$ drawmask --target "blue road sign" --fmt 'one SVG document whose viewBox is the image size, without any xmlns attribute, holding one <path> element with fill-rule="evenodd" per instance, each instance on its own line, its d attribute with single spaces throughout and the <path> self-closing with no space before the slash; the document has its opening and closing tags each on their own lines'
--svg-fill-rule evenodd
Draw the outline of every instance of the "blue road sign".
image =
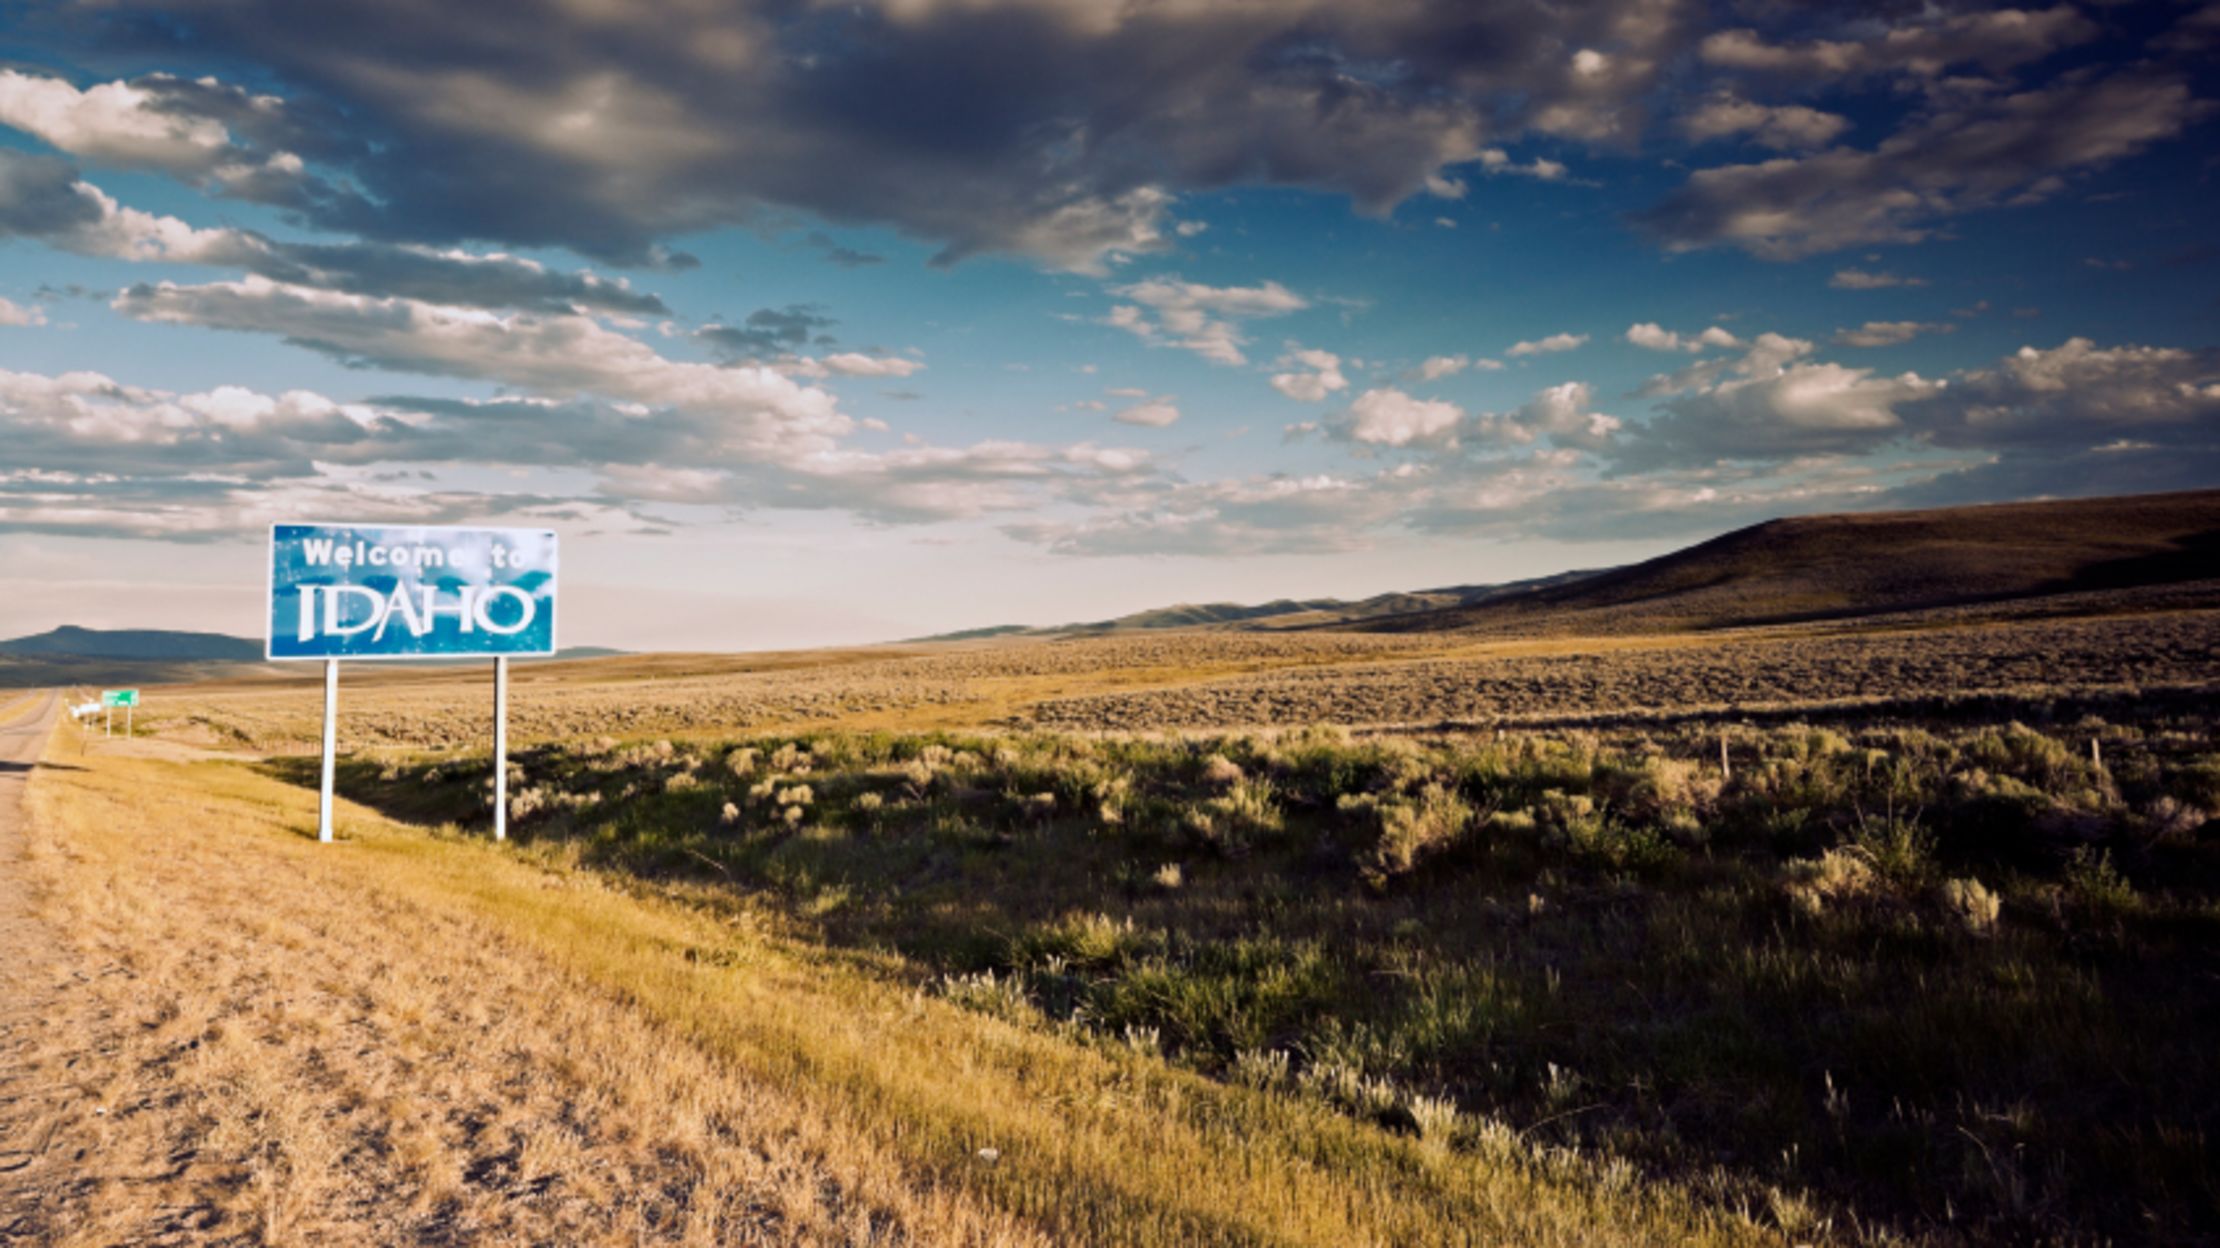
<svg viewBox="0 0 2220 1248">
<path fill-rule="evenodd" d="M 330 524 L 272 525 L 267 654 L 270 659 L 405 659 L 554 654 L 557 538 L 550 530 Z"/>
</svg>

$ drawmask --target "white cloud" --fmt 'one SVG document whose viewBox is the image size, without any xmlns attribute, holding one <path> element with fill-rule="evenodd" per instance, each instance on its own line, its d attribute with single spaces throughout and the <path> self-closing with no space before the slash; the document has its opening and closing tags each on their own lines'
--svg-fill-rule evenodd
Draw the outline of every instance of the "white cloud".
<svg viewBox="0 0 2220 1248">
<path fill-rule="evenodd" d="M 135 319 L 271 334 L 349 362 L 415 372 L 492 380 L 556 397 L 595 394 L 612 399 L 719 412 L 737 435 L 754 443 L 766 459 L 826 448 L 854 428 L 828 392 L 799 385 L 770 367 L 718 365 L 672 360 L 635 338 L 610 330 L 589 316 L 489 312 L 396 298 L 379 298 L 284 285 L 252 276 L 239 281 L 183 286 L 167 282 L 131 287 L 114 300 L 114 309 Z"/>
<path fill-rule="evenodd" d="M 850 352 L 824 356 L 821 363 L 832 372 L 846 376 L 884 378 L 906 378 L 924 369 L 925 365 L 918 360 L 895 356 L 872 356 Z"/>
<path fill-rule="evenodd" d="M 1928 381 L 1911 372 L 1897 377 L 1875 376 L 1872 370 L 1822 363 L 1799 363 L 1726 381 L 1667 402 L 1667 413 L 1649 423 L 1627 458 L 1645 466 L 1716 463 L 1721 460 L 1786 458 L 1801 455 L 1862 453 L 1895 439 L 1906 431 L 1897 407 L 1940 390 L 1942 383 Z"/>
<path fill-rule="evenodd" d="M 1741 345 L 1744 354 L 1738 357 L 1722 357 L 1693 363 L 1676 371 L 1651 377 L 1636 391 L 1639 397 L 1652 397 L 1710 388 L 1729 376 L 1758 379 L 1776 376 L 1789 364 L 1812 354 L 1816 345 L 1810 340 L 1794 338 L 1768 331 Z"/>
<path fill-rule="evenodd" d="M 662 313 L 666 310 L 659 297 L 634 290 L 626 279 L 551 270 L 534 260 L 501 253 L 475 254 L 454 249 L 371 242 L 315 243 L 278 242 L 253 232 L 229 227 L 197 228 L 175 217 L 153 214 L 124 206 L 97 187 L 80 180 L 66 161 L 0 149 L 0 238 L 14 234 L 82 255 L 136 262 L 159 262 L 242 269 L 274 281 L 360 293 L 406 295 L 445 303 L 555 311 L 589 308 L 608 313 Z"/>
<path fill-rule="evenodd" d="M 1888 272 L 1868 272 L 1853 267 L 1837 270 L 1831 277 L 1827 285 L 1835 289 L 1858 290 L 1871 290 L 1901 287 L 1923 287 L 1929 284 L 1925 278 L 1903 276 Z"/>
<path fill-rule="evenodd" d="M 334 505 L 353 515 L 439 521 L 561 506 L 572 520 L 601 511 L 624 516 L 647 504 L 834 509 L 884 523 L 932 521 L 1060 503 L 1096 505 L 1161 474 L 1147 452 L 1086 442 L 1067 447 L 994 440 L 956 448 L 911 443 L 887 453 L 852 450 L 825 441 L 785 446 L 770 460 L 761 439 L 728 409 L 522 398 L 471 400 L 391 398 L 345 405 L 306 390 L 270 395 L 231 385 L 185 395 L 134 387 L 91 372 L 48 376 L 0 371 L 0 441 L 10 452 L 0 472 L 0 528 L 190 539 L 218 535 Z M 490 466 L 519 482 L 506 493 L 423 485 L 424 471 L 461 468 L 476 476 Z M 583 495 L 573 482 L 543 494 L 549 471 L 592 471 L 597 484 Z M 381 475 L 401 481 L 390 489 L 373 484 Z"/>
<path fill-rule="evenodd" d="M 1476 159 L 1483 171 L 1491 176 L 1504 175 L 1524 176 L 1543 181 L 1558 181 L 1564 179 L 1568 171 L 1566 166 L 1556 161 L 1538 157 L 1523 164 L 1513 161 L 1507 152 L 1500 148 L 1485 148 L 1477 154 Z"/>
<path fill-rule="evenodd" d="M 1115 413 L 1112 419 L 1124 424 L 1155 428 L 1169 427 L 1181 418 L 1181 413 L 1170 396 L 1160 396 L 1130 406 Z"/>
<path fill-rule="evenodd" d="M 1764 106 L 1727 93 L 1709 97 L 1701 106 L 1679 118 L 1679 128 L 1691 141 L 1700 142 L 1743 134 L 1759 145 L 1782 150 L 1803 150 L 1824 147 L 1851 127 L 1848 118 L 1799 105 Z"/>
<path fill-rule="evenodd" d="M 1341 358 L 1325 350 L 1308 349 L 1292 351 L 1281 359 L 1280 366 L 1302 370 L 1278 373 L 1271 377 L 1270 384 L 1283 395 L 1299 401 L 1317 402 L 1347 387 L 1349 381 L 1340 370 Z"/>
<path fill-rule="evenodd" d="M 1273 280 L 1251 287 L 1216 287 L 1169 278 L 1154 278 L 1114 288 L 1115 293 L 1134 302 L 1113 307 L 1108 323 L 1155 344 L 1176 346 L 1193 352 L 1214 363 L 1237 366 L 1247 362 L 1241 348 L 1247 340 L 1240 331 L 1240 321 L 1283 315 L 1308 308 L 1309 302 Z"/>
<path fill-rule="evenodd" d="M 2048 350 L 2026 345 L 1989 368 L 1958 374 L 1949 388 L 1922 406 L 1919 418 L 1940 442 L 1955 446 L 2042 445 L 2092 446 L 2129 432 L 2151 439 L 2213 438 L 2211 431 L 2220 419 L 2220 353 L 2133 345 L 2105 348 L 2078 336 Z"/>
<path fill-rule="evenodd" d="M 1618 418 L 1594 410 L 1592 388 L 1584 382 L 1568 382 L 1542 390 L 1516 414 L 1519 424 L 1532 433 L 1545 434 L 1559 445 L 1594 450 L 1606 446 L 1622 425 Z"/>
<path fill-rule="evenodd" d="M 1517 342 L 1507 350 L 1506 354 L 1515 357 L 1570 351 L 1586 344 L 1590 335 L 1561 332 L 1536 340 Z"/>
<path fill-rule="evenodd" d="M 36 306 L 27 307 L 19 305 L 4 297 L 0 297 L 0 326 L 20 327 L 41 326 L 47 323 L 44 310 Z"/>
<path fill-rule="evenodd" d="M 259 251 L 254 236 L 232 229 L 197 229 L 174 217 L 151 214 L 125 207 L 99 189 L 77 179 L 65 161 L 0 149 L 0 237 L 12 234 L 35 238 L 57 248 L 87 256 L 143 262 L 238 265 Z"/>
<path fill-rule="evenodd" d="M 1368 390 L 1351 404 L 1347 435 L 1358 443 L 1396 447 L 1451 441 L 1465 413 L 1451 402 L 1417 399 L 1393 387 Z"/>
<path fill-rule="evenodd" d="M 0 69 L 0 124 L 32 134 L 58 149 L 99 162 L 125 167 L 150 168 L 189 178 L 203 176 L 232 157 L 232 143 L 228 128 L 213 119 L 161 108 L 151 92 L 126 82 L 101 83 L 81 91 L 60 79 Z"/>
<path fill-rule="evenodd" d="M 2129 345 L 2107 348 L 2077 337 L 2049 350 L 2026 346 L 1992 366 L 1931 379 L 1909 372 L 1893 376 L 1827 362 L 1773 359 L 1670 400 L 1661 415 L 1617 440 L 1614 457 L 1623 474 L 1757 462 L 1811 464 L 1815 457 L 1860 456 L 1890 445 L 1922 445 L 1976 452 L 1988 457 L 1974 466 L 1956 465 L 1904 496 L 1907 503 L 1931 503 L 1966 498 L 2193 486 L 2220 465 L 2220 440 L 2211 431 L 2220 419 L 2220 352 Z"/>
<path fill-rule="evenodd" d="M 2099 28 L 2069 5 L 2061 4 L 2043 11 L 2006 9 L 1935 16 L 1891 26 L 1874 37 L 1851 40 L 1811 40 L 1793 43 L 1770 43 L 1755 30 L 1733 29 L 1711 33 L 1700 45 L 1704 62 L 1726 68 L 1820 81 L 1879 73 L 1898 73 L 1931 78 L 1955 65 L 1972 63 L 1991 72 L 2001 72 L 2097 36 Z"/>
<path fill-rule="evenodd" d="M 328 147 L 335 137 L 290 115 L 280 97 L 249 92 L 206 78 L 191 81 L 161 74 L 79 88 L 60 78 L 0 69 L 0 124 L 35 136 L 59 150 L 102 166 L 159 172 L 227 196 L 297 208 L 313 203 L 359 205 L 358 198 L 311 175 L 302 156 L 281 146 L 297 139 Z"/>
<path fill-rule="evenodd" d="M 1957 327 L 1949 322 L 1885 321 L 1868 321 L 1858 328 L 1838 330 L 1831 340 L 1838 345 L 1861 348 L 1875 348 L 1901 344 L 1923 334 L 1945 334 L 1954 332 Z"/>
<path fill-rule="evenodd" d="M 1417 369 L 1418 380 L 1432 381 L 1461 373 L 1472 367 L 1472 360 L 1464 354 L 1430 356 Z"/>
<path fill-rule="evenodd" d="M 1087 555 L 1313 553 L 1363 549 L 1371 545 L 1370 530 L 1391 520 L 1406 500 L 1411 479 L 1402 467 L 1372 476 L 1272 473 L 1237 479 L 1182 484 L 1145 493 L 1138 505 L 1076 523 L 1033 522 L 1004 526 L 1012 537 L 1044 545 L 1058 554 Z"/>
<path fill-rule="evenodd" d="M 992 241 L 995 248 L 1030 255 L 1054 267 L 1096 276 L 1108 273 L 1110 264 L 1134 255 L 1160 250 L 1164 244 L 1161 223 L 1173 197 L 1158 186 L 1143 186 L 1115 195 L 1083 195 L 1038 208 L 1035 214 L 1009 223 L 1004 234 Z M 952 247 L 941 256 L 952 261 L 982 248 L 983 244 Z"/>
<path fill-rule="evenodd" d="M 1712 326 L 1695 335 L 1684 336 L 1677 332 L 1665 330 L 1655 322 L 1633 324 L 1625 333 L 1625 340 L 1631 344 L 1655 351 L 1683 351 L 1696 354 L 1710 348 L 1734 348 L 1743 344 L 1732 333 L 1719 326 Z"/>
<path fill-rule="evenodd" d="M 1979 209 L 2039 202 L 2063 191 L 2070 175 L 2108 165 L 2175 135 L 2208 110 L 2181 78 L 2139 67 L 2092 79 L 2070 76 L 2050 86 L 1944 108 L 1918 117 L 1870 150 L 1836 147 L 1805 156 L 1698 170 L 1674 193 L 1636 218 L 1673 251 L 1728 244 L 1765 259 L 1787 260 L 1851 246 L 1924 241 L 1948 218 Z"/>
</svg>

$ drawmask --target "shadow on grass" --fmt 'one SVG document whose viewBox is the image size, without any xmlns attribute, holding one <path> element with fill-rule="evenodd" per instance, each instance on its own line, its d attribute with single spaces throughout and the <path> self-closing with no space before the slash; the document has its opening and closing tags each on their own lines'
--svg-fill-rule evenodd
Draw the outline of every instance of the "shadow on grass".
<svg viewBox="0 0 2220 1248">
<path fill-rule="evenodd" d="M 75 765 L 42 762 L 25 763 L 5 761 L 0 761 L 0 774 L 28 773 L 35 770 L 52 771 L 80 772 L 86 769 Z"/>
<path fill-rule="evenodd" d="M 492 811 L 483 787 L 489 771 L 484 760 L 460 760 L 427 776 L 422 768 L 414 767 L 399 771 L 374 761 L 342 758 L 335 764 L 334 789 L 337 795 L 399 821 L 422 825 L 453 824 L 467 829 L 490 827 Z M 265 775 L 312 791 L 321 788 L 321 760 L 314 757 L 279 757 L 262 760 L 255 768 Z"/>
</svg>

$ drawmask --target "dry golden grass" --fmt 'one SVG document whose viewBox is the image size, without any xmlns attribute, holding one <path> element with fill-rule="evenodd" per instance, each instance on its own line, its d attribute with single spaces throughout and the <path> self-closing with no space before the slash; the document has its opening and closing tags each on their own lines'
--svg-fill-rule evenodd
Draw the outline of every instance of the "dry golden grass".
<svg viewBox="0 0 2220 1248">
<path fill-rule="evenodd" d="M 2220 649 L 2220 610 L 2194 610 L 2108 618 L 1961 622 L 1921 629 L 1769 630 L 1691 637 L 1514 643 L 1500 650 L 1275 672 L 1134 692 L 1094 692 L 1043 700 L 1030 717 L 1048 728 L 1122 731 L 1326 723 L 1360 725 L 1543 724 L 1599 717 L 1731 712 L 1836 710 L 1858 705 L 1993 695 L 2043 699 L 2065 694 L 2211 685 L 2220 675 L 2210 657 Z"/>
<path fill-rule="evenodd" d="M 89 772 L 47 772 L 36 789 L 34 856 L 52 920 L 75 944 L 38 1045 L 22 1057 L 30 1082 L 50 1087 L 23 1137 L 64 1158 L 38 1199 L 28 1242 L 91 1246 L 161 1241 L 283 1243 L 1039 1243 L 1040 1236 L 978 1201 L 911 1178 L 895 1158 L 808 1104 L 750 1077 L 625 1005 L 614 992 L 521 950 L 451 896 L 406 894 L 390 872 L 354 878 L 360 857 L 311 849 L 294 834 L 298 815 L 254 802 L 266 783 L 228 768 L 153 763 L 64 745 L 56 752 Z M 511 887 L 562 890 L 585 882 L 522 878 Z"/>
<path fill-rule="evenodd" d="M 754 656 L 647 656 L 518 667 L 510 726 L 516 742 L 657 735 L 681 739 L 779 731 L 858 730 L 925 731 L 1011 725 L 1119 731 L 1332 723 L 1358 725 L 1551 723 L 1603 714 L 1817 710 L 1900 699 L 2004 693 L 2021 696 L 2191 684 L 2213 679 L 2209 655 L 2220 646 L 2220 612 L 2205 607 L 2079 618 L 1995 618 L 1960 610 L 1902 614 L 1852 626 L 1803 626 L 1650 636 L 1507 638 L 1446 634 L 1394 637 L 1339 633 L 1172 632 L 1084 639 Z M 355 663 L 343 675 L 341 738 L 343 750 L 481 749 L 490 734 L 490 677 L 484 667 L 396 669 Z M 170 740 L 266 754 L 313 749 L 321 718 L 321 679 L 307 670 L 299 680 L 211 682 L 150 691 L 141 724 Z"/>
<path fill-rule="evenodd" d="M 57 759 L 85 770 L 43 772 L 35 788 L 40 872 L 52 882 L 51 909 L 98 969 L 72 1008 L 109 1022 L 56 1126 L 90 1144 L 79 1188 L 55 1201 L 56 1242 L 125 1243 L 193 1218 L 259 1242 L 531 1241 L 1225 1244 L 1582 1244 L 1763 1242 L 1754 1225 L 1673 1185 L 1640 1185 L 1625 1167 L 1523 1146 L 1506 1130 L 1489 1146 L 1453 1154 L 1287 1097 L 1217 1084 L 1140 1053 L 986 1018 L 902 987 L 867 958 L 791 941 L 747 920 L 747 911 L 615 890 L 590 874 L 343 808 L 341 845 L 312 842 L 313 796 L 238 764 L 78 754 L 63 735 Z"/>
<path fill-rule="evenodd" d="M 1047 698 L 1078 692 L 1115 692 L 1453 649 L 1451 641 L 1336 634 L 1277 635 L 1177 633 L 1081 640 L 738 656 L 645 656 L 517 666 L 513 675 L 512 736 L 519 741 L 655 733 L 678 734 L 812 727 L 927 729 L 979 725 L 1009 718 Z M 491 679 L 486 665 L 424 669 L 350 663 L 343 671 L 342 732 L 349 744 L 423 749 L 478 745 L 490 733 Z M 143 721 L 172 737 L 266 752 L 306 748 L 320 731 L 321 671 L 305 664 L 298 680 L 221 681 L 177 686 L 149 693 Z"/>
</svg>

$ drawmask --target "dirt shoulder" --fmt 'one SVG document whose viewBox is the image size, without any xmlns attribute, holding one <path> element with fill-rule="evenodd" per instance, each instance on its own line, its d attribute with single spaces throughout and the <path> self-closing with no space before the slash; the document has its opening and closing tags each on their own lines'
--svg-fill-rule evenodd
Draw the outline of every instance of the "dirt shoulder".
<svg viewBox="0 0 2220 1248">
<path fill-rule="evenodd" d="M 49 1167 L 51 1142 L 38 1128 L 50 1118 L 56 1095 L 28 1060 L 58 994 L 57 974 L 65 957 L 56 932 L 36 915 L 30 878 L 23 798 L 60 704 L 56 695 L 14 698 L 0 712 L 0 1243 L 20 1238 Z"/>
</svg>

